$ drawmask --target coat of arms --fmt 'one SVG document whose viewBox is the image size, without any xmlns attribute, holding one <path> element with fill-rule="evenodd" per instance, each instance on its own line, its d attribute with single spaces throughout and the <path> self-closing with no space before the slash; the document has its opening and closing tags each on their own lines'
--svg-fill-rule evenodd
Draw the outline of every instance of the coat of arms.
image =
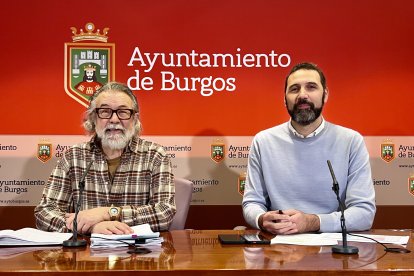
<svg viewBox="0 0 414 276">
<path fill-rule="evenodd" d="M 111 43 L 107 43 L 109 28 L 104 28 L 102 32 L 99 29 L 95 31 L 95 27 L 93 23 L 86 23 L 85 30 L 80 29 L 79 34 L 75 27 L 71 27 L 73 43 L 65 43 L 65 81 L 64 85 L 66 93 L 75 100 L 86 107 L 89 105 L 89 101 L 94 92 L 105 84 L 115 79 L 115 44 Z"/>
<path fill-rule="evenodd" d="M 244 172 L 240 174 L 238 178 L 238 190 L 239 194 L 243 196 L 244 194 L 245 186 L 246 182 L 246 178 L 247 174 L 248 173 Z"/>
<path fill-rule="evenodd" d="M 214 144 L 211 144 L 211 159 L 216 162 L 218 163 L 224 160 L 225 154 L 225 147 L 224 143 L 219 140 L 216 141 L 212 143 Z"/>
<path fill-rule="evenodd" d="M 385 140 L 381 145 L 381 157 L 384 161 L 388 163 L 395 159 L 395 145 L 389 140 Z"/>
<path fill-rule="evenodd" d="M 411 175 L 408 180 L 408 189 L 410 194 L 414 196 L 414 175 Z"/>
<path fill-rule="evenodd" d="M 38 144 L 37 153 L 37 158 L 44 163 L 51 159 L 52 155 L 52 144 L 48 143 L 40 143 Z"/>
</svg>

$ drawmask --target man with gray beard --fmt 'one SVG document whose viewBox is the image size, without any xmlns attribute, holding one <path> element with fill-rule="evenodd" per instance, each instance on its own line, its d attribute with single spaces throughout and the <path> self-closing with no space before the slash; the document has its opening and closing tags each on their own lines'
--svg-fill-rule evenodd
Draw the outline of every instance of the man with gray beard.
<svg viewBox="0 0 414 276">
<path fill-rule="evenodd" d="M 139 137 L 141 128 L 139 117 L 139 109 L 136 97 L 128 87 L 119 83 L 111 82 L 98 89 L 91 98 L 90 105 L 85 114 L 84 127 L 92 136 L 91 141 L 75 145 L 67 150 L 52 172 L 44 189 L 40 203 L 35 209 L 35 215 L 37 228 L 47 231 L 67 232 L 73 229 L 74 211 L 74 204 L 79 201 L 79 183 L 84 175 L 86 175 L 83 195 L 77 220 L 77 230 L 81 233 L 128 234 L 133 232 L 130 226 L 149 223 L 153 231 L 159 231 L 168 230 L 175 213 L 175 206 L 173 178 L 171 163 L 162 146 Z"/>
<path fill-rule="evenodd" d="M 243 213 L 246 221 L 253 227 L 276 234 L 289 234 L 309 232 L 341 232 L 339 205 L 332 188 L 332 178 L 326 161 L 331 160 L 339 185 L 340 199 L 345 205 L 346 226 L 349 231 L 360 231 L 369 229 L 372 225 L 376 210 L 375 197 L 368 152 L 362 136 L 356 131 L 327 122 L 322 116 L 322 110 L 328 99 L 328 91 L 324 74 L 319 67 L 311 63 L 300 63 L 293 67 L 285 81 L 285 104 L 291 117 L 291 121 L 260 132 L 254 137 L 249 155 L 247 176 L 243 200 Z"/>
</svg>

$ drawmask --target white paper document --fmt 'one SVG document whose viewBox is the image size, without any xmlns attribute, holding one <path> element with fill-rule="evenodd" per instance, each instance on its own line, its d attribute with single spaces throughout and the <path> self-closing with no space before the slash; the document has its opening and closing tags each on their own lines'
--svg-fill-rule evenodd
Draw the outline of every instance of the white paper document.
<svg viewBox="0 0 414 276">
<path fill-rule="evenodd" d="M 374 239 L 378 241 L 379 242 L 386 244 L 394 244 L 403 245 L 408 243 L 409 237 L 410 236 L 399 236 L 381 235 L 359 234 L 357 234 L 357 235 L 366 237 Z M 360 237 L 349 235 L 347 235 L 347 241 L 363 242 L 374 243 L 374 241 Z M 337 240 L 341 241 L 342 239 L 342 234 L 340 233 L 323 233 L 319 235 L 322 235 L 327 238 L 337 239 Z"/>
<path fill-rule="evenodd" d="M 326 237 L 321 236 L 321 234 L 295 234 L 291 235 L 278 235 L 274 238 L 271 240 L 271 244 L 285 244 L 300 245 L 315 246 L 330 245 L 334 245 L 338 244 L 338 243 L 337 239 Z"/>
<path fill-rule="evenodd" d="M 342 241 L 342 233 L 322 233 L 320 234 L 305 234 L 283 235 L 278 235 L 271 240 L 271 244 L 285 244 L 302 245 L 313 246 L 334 245 L 338 244 L 338 241 Z M 378 235 L 358 234 L 358 235 L 367 237 L 372 238 L 382 243 L 391 244 L 396 244 L 403 245 L 408 243 L 409 236 L 400 236 Z M 375 243 L 375 241 L 355 236 L 347 235 L 347 241 Z"/>
<path fill-rule="evenodd" d="M 130 227 L 134 230 L 134 233 L 132 234 L 115 235 L 115 234 L 111 235 L 99 234 L 93 234 L 92 233 L 91 238 L 96 238 L 101 237 L 107 239 L 117 240 L 130 239 L 134 239 L 143 238 L 141 239 L 150 238 L 157 238 L 161 235 L 160 234 L 159 232 L 153 232 L 149 224 L 141 224 L 143 225 L 138 225 Z"/>
<path fill-rule="evenodd" d="M 154 245 L 158 244 L 159 246 L 163 242 L 163 238 L 161 237 L 159 232 L 153 232 L 151 229 L 149 224 L 143 224 L 130 227 L 134 230 L 134 234 L 126 234 L 118 235 L 114 234 L 110 235 L 100 234 L 92 234 L 90 239 L 91 243 L 91 247 L 118 247 L 127 246 L 131 244 Z"/>
<path fill-rule="evenodd" d="M 68 233 L 48 232 L 32 228 L 25 228 L 18 230 L 0 230 L 0 246 L 28 246 L 51 245 L 61 245 L 64 241 L 69 239 L 72 237 L 72 233 Z"/>
</svg>

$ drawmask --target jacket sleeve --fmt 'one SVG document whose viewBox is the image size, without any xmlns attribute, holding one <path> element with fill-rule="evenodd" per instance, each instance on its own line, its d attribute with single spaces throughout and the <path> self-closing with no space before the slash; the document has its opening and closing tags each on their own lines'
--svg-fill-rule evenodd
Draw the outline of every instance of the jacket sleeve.
<svg viewBox="0 0 414 276">
<path fill-rule="evenodd" d="M 149 199 L 147 204 L 138 206 L 133 205 L 131 206 L 123 206 L 122 214 L 123 216 L 123 222 L 129 225 L 133 225 L 149 223 L 153 231 L 167 231 L 172 221 L 176 211 L 175 202 L 175 189 L 173 181 L 174 177 L 172 173 L 172 168 L 170 160 L 165 154 L 158 154 L 154 159 L 151 174 L 151 178 L 149 190 Z"/>
<path fill-rule="evenodd" d="M 68 230 L 65 221 L 65 214 L 70 205 L 71 199 L 71 182 L 69 176 L 69 165 L 65 156 L 65 154 L 58 162 L 51 174 L 44 188 L 41 200 L 34 210 L 34 214 L 37 228 L 44 231 L 67 232 Z"/>
</svg>

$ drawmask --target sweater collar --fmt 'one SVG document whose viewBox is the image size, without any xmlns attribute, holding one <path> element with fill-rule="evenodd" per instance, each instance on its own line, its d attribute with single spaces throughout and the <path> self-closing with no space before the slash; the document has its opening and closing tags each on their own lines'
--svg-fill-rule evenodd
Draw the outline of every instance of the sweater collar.
<svg viewBox="0 0 414 276">
<path fill-rule="evenodd" d="M 295 128 L 292 125 L 292 119 L 289 120 L 288 126 L 291 132 L 296 136 L 300 138 L 304 139 L 316 136 L 317 135 L 325 128 L 325 121 L 323 117 L 322 118 L 322 122 L 320 125 L 320 126 L 307 136 L 305 136 L 297 132 Z"/>
</svg>

